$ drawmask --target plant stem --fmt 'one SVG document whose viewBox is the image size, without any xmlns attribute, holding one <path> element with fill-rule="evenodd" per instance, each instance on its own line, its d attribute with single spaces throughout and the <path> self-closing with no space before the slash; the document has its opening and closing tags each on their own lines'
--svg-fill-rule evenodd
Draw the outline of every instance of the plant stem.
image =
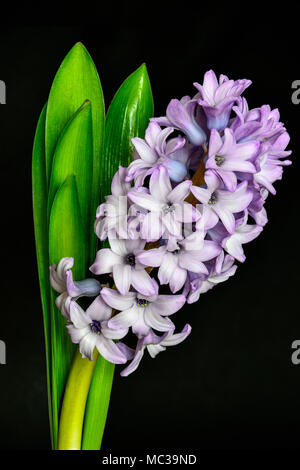
<svg viewBox="0 0 300 470">
<path fill-rule="evenodd" d="M 94 370 L 98 357 L 98 353 L 95 347 L 93 358 L 93 362 L 88 359 L 82 359 L 80 352 L 77 350 L 68 378 L 64 395 L 60 419 L 58 438 L 58 450 L 80 450 L 81 446 L 83 423 L 87 398 Z"/>
</svg>

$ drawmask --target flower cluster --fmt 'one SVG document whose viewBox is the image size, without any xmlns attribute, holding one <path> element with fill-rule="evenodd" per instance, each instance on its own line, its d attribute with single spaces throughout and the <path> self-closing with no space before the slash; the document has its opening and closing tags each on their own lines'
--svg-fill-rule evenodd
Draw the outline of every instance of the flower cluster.
<svg viewBox="0 0 300 470">
<path fill-rule="evenodd" d="M 248 80 L 230 80 L 222 74 L 218 80 L 213 70 L 205 74 L 203 84 L 194 83 L 197 91 L 194 97 L 185 96 L 180 100 L 172 99 L 167 108 L 166 116 L 151 119 L 144 138 L 133 138 L 134 158 L 128 168 L 120 167 L 112 180 L 111 193 L 96 212 L 95 232 L 101 242 L 107 240 L 109 248 L 100 248 L 90 271 L 99 278 L 73 282 L 71 269 L 73 261 L 65 257 L 57 267 L 52 265 L 50 278 L 53 288 L 61 294 L 57 299 L 57 306 L 68 320 L 67 328 L 74 343 L 78 343 L 82 356 L 92 359 L 94 347 L 109 361 L 118 364 L 130 363 L 120 374 L 125 377 L 137 368 L 146 348 L 152 358 L 169 346 L 181 343 L 189 334 L 192 328 L 188 324 L 177 334 L 172 320 L 173 314 L 181 309 L 185 303 L 195 303 L 202 294 L 234 274 L 237 268 L 236 261 L 245 262 L 243 245 L 257 237 L 267 222 L 267 216 L 264 204 L 269 193 L 275 194 L 274 182 L 282 177 L 283 166 L 292 163 L 285 159 L 291 152 L 285 150 L 290 138 L 279 118 L 278 109 L 273 110 L 267 105 L 249 110 L 247 100 L 240 95 L 252 83 Z M 76 300 L 83 295 L 96 297 L 85 312 Z M 136 339 L 134 347 L 130 347 L 122 341 L 130 331 Z"/>
</svg>

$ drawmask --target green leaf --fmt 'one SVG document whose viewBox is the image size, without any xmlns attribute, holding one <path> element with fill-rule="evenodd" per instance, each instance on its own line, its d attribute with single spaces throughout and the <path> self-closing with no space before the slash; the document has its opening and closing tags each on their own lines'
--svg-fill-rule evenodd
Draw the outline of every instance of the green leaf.
<svg viewBox="0 0 300 470">
<path fill-rule="evenodd" d="M 51 210 L 49 226 L 49 254 L 50 266 L 55 262 L 56 266 L 62 257 L 74 257 L 74 266 L 73 270 L 74 279 L 84 279 L 86 271 L 88 253 L 85 241 L 85 232 L 82 220 L 75 175 L 70 175 L 58 190 L 55 196 Z M 54 440 L 55 449 L 57 445 L 58 417 L 61 397 L 72 361 L 76 347 L 71 341 L 65 326 L 66 320 L 57 308 L 55 304 L 55 294 L 52 289 L 51 314 L 51 335 L 52 357 L 52 399 Z"/>
<path fill-rule="evenodd" d="M 153 116 L 153 101 L 150 82 L 145 64 L 143 64 L 134 73 L 130 75 L 117 92 L 109 108 L 106 121 L 105 146 L 104 159 L 101 159 L 101 200 L 106 195 L 111 193 L 111 184 L 112 178 L 120 165 L 127 166 L 132 160 L 132 147 L 131 138 L 138 136 L 143 137 L 149 122 L 149 118 Z M 94 373 L 88 397 L 84 425 L 82 449 L 98 450 L 101 445 L 109 402 L 114 370 L 114 365 L 99 357 Z"/>
<path fill-rule="evenodd" d="M 103 94 L 101 85 L 97 70 L 88 52 L 81 43 L 76 43 L 64 59 L 54 79 L 51 89 L 48 102 L 46 122 L 46 172 L 48 184 L 50 179 L 52 162 L 56 144 L 64 128 L 73 115 L 85 100 L 89 100 L 92 104 L 93 142 L 93 171 L 92 186 L 91 215 L 95 214 L 98 205 L 100 201 L 100 180 L 100 162 L 103 157 L 102 153 L 104 136 L 105 112 Z M 90 240 L 90 262 L 93 261 L 96 247 L 96 237 L 93 235 Z"/>
<path fill-rule="evenodd" d="M 49 270 L 48 245 L 48 227 L 46 214 L 47 212 L 47 190 L 45 160 L 45 125 L 47 106 L 47 102 L 42 111 L 38 122 L 33 146 L 32 167 L 33 212 L 36 250 L 40 288 L 43 312 L 44 331 L 46 351 L 47 376 L 49 411 L 50 422 L 51 438 L 53 441 L 52 426 L 51 382 L 50 375 L 50 360 L 51 354 L 50 347 L 51 343 L 50 332 L 50 293 Z"/>
<path fill-rule="evenodd" d="M 72 174 L 76 176 L 79 203 L 82 217 L 82 223 L 86 233 L 86 245 L 88 245 L 91 235 L 94 234 L 93 214 L 91 214 L 91 182 L 93 174 L 93 142 L 91 102 L 85 101 L 76 113 L 72 117 L 65 127 L 57 144 L 53 159 L 48 200 L 48 213 L 50 213 L 51 208 L 55 194 L 66 178 Z"/>
<path fill-rule="evenodd" d="M 101 161 L 101 201 L 103 201 L 105 196 L 111 193 L 111 181 L 120 164 L 126 168 L 132 160 L 132 156 L 133 146 L 131 142 L 131 138 L 136 137 L 144 137 L 145 131 L 149 123 L 149 118 L 153 116 L 154 108 L 150 81 L 147 71 L 146 65 L 143 64 L 125 80 L 115 95 L 107 113 L 105 135 L 105 142 L 104 157 Z"/>
<path fill-rule="evenodd" d="M 108 409 L 115 366 L 106 360 L 101 356 L 99 356 L 93 376 L 88 397 L 86 409 L 84 431 L 82 446 L 82 450 L 96 450 L 100 449 L 105 426 Z M 89 417 L 95 416 L 95 418 L 92 425 Z M 97 390 L 102 392 L 100 393 L 93 393 L 92 390 Z"/>
</svg>

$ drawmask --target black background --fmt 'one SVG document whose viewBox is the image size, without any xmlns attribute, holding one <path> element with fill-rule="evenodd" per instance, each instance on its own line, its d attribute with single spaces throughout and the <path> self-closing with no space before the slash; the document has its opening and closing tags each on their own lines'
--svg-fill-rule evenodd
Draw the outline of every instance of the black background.
<svg viewBox="0 0 300 470">
<path fill-rule="evenodd" d="M 245 94 L 251 108 L 267 104 L 279 108 L 282 120 L 290 133 L 294 164 L 285 170 L 283 180 L 275 185 L 279 193 L 267 200 L 269 223 L 259 238 L 246 246 L 247 259 L 231 279 L 201 297 L 198 303 L 185 308 L 176 315 L 177 324 L 192 323 L 192 334 L 185 342 L 152 360 L 146 356 L 138 372 L 123 379 L 116 372 L 102 451 L 134 449 L 141 451 L 170 450 L 191 450 L 299 448 L 300 394 L 300 368 L 291 363 L 292 341 L 300 338 L 298 216 L 299 168 L 297 150 L 299 146 L 298 126 L 300 107 L 291 103 L 292 82 L 300 77 L 297 48 L 297 15 L 286 5 L 284 10 L 262 12 L 253 6 L 227 3 L 221 7 L 211 2 L 208 6 L 183 4 L 165 11 L 154 3 L 137 10 L 129 4 L 97 12 L 87 9 L 80 20 L 70 25 L 21 25 L 14 21 L 0 27 L 0 79 L 5 81 L 7 89 L 7 104 L 0 107 L 1 197 L 1 292 L 0 337 L 7 345 L 7 365 L 0 365 L 0 449 L 50 449 L 49 439 L 43 330 L 34 245 L 31 200 L 31 152 L 36 123 L 41 109 L 47 98 L 53 78 L 63 58 L 76 41 L 82 41 L 89 51 L 99 71 L 107 107 L 121 82 L 144 61 L 147 65 L 154 94 L 155 115 L 162 115 L 170 98 L 196 93 L 192 82 L 202 82 L 203 74 L 211 68 L 232 78 L 248 78 L 254 82 Z M 16 18 L 21 21 L 28 7 L 15 11 Z M 69 21 L 68 15 L 59 10 L 59 19 Z"/>
</svg>

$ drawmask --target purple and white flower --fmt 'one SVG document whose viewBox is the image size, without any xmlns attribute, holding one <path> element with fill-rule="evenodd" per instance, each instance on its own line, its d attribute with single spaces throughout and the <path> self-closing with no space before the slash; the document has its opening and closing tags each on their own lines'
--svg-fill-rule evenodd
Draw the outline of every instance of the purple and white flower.
<svg viewBox="0 0 300 470">
<path fill-rule="evenodd" d="M 199 91 L 194 98 L 198 100 L 198 104 L 203 108 L 207 118 L 207 128 L 212 129 L 223 130 L 227 126 L 233 105 L 237 99 L 246 88 L 251 84 L 251 80 L 229 80 L 227 76 L 220 74 L 219 82 L 214 72 L 211 70 L 205 73 L 203 84 L 203 86 L 196 82 L 193 84 Z"/>
<path fill-rule="evenodd" d="M 147 193 L 133 189 L 128 193 L 128 197 L 135 203 L 149 211 L 147 215 L 143 218 L 141 225 L 141 236 L 144 240 L 151 241 L 157 241 L 162 237 L 167 239 L 171 236 L 178 238 L 182 235 L 182 223 L 191 223 L 196 221 L 199 217 L 198 211 L 190 204 L 184 201 L 190 192 L 192 182 L 187 180 L 179 184 L 173 189 L 166 169 L 160 165 L 152 173 L 149 184 L 149 192 Z"/>
<path fill-rule="evenodd" d="M 244 245 L 258 237 L 268 220 L 265 204 L 269 194 L 276 194 L 274 183 L 282 177 L 284 167 L 290 165 L 288 145 L 289 136 L 280 118 L 279 111 L 266 105 L 251 110 L 241 93 L 252 83 L 248 80 L 230 80 L 224 74 L 218 79 L 212 70 L 205 73 L 203 85 L 195 83 L 198 92 L 192 99 L 188 96 L 170 101 L 164 117 L 152 118 L 143 139 L 138 137 L 132 138 L 134 161 L 126 168 L 120 167 L 112 180 L 111 193 L 98 208 L 95 231 L 101 241 L 108 239 L 111 248 L 100 248 L 90 269 L 97 276 L 109 274 L 114 280 L 115 288 L 101 287 L 96 279 L 74 282 L 72 276 L 73 258 L 65 258 L 56 266 L 50 266 L 50 282 L 59 295 L 55 302 L 69 322 L 67 326 L 73 342 L 78 343 L 82 356 L 92 360 L 94 348 L 110 362 L 119 363 L 131 362 L 120 374 L 125 377 L 136 370 L 146 349 L 153 358 L 168 346 L 178 344 L 190 334 L 191 327 L 187 324 L 181 333 L 176 334 L 173 314 L 181 309 L 185 303 L 195 303 L 201 295 L 235 274 L 237 267 L 236 262 L 245 262 Z M 97 297 L 85 312 L 75 300 L 82 296 Z M 136 346 L 133 350 L 123 340 L 128 333 L 136 335 Z"/>
<path fill-rule="evenodd" d="M 96 347 L 99 353 L 108 361 L 117 364 L 123 364 L 127 362 L 127 358 L 121 351 L 118 346 L 113 340 L 121 339 L 127 334 L 128 329 L 116 328 L 112 329 L 107 325 L 112 313 L 112 309 L 102 301 L 101 296 L 97 296 L 85 312 L 76 302 L 71 301 L 70 306 L 70 322 L 67 326 L 72 342 L 79 344 L 79 349 L 83 358 L 89 358 L 92 362 L 94 348 Z"/>
<path fill-rule="evenodd" d="M 254 162 L 260 148 L 260 143 L 257 141 L 253 141 L 237 144 L 232 130 L 225 128 L 223 140 L 218 131 L 214 129 L 211 131 L 208 154 L 208 158 L 205 165 L 206 169 L 214 169 L 221 178 L 228 190 L 232 192 L 236 190 L 237 184 L 237 179 L 236 172 L 256 173 L 256 168 L 252 161 Z"/>
<path fill-rule="evenodd" d="M 90 271 L 97 275 L 107 274 L 112 273 L 115 284 L 117 288 L 123 295 L 127 294 L 131 285 L 141 293 L 148 296 L 157 294 L 157 287 L 145 269 L 147 267 L 138 261 L 137 256 L 145 247 L 145 240 L 121 240 L 114 237 L 109 239 L 111 248 L 100 249 L 97 253 L 96 258 L 93 264 L 90 268 Z"/>
<path fill-rule="evenodd" d="M 73 281 L 72 269 L 74 264 L 74 259 L 70 257 L 66 257 L 61 259 L 57 267 L 54 263 L 50 268 L 50 283 L 54 290 L 60 294 L 56 299 L 56 305 L 65 318 L 69 319 L 69 309 L 71 300 L 76 300 L 82 296 L 93 297 L 99 293 L 101 287 L 99 282 L 95 279 L 91 278 L 79 281 Z"/>
<path fill-rule="evenodd" d="M 177 345 L 184 341 L 191 331 L 191 326 L 188 324 L 186 324 L 181 333 L 174 334 L 171 330 L 160 337 L 150 330 L 147 336 L 140 338 L 137 345 L 136 350 L 131 350 L 131 353 L 127 348 L 127 358 L 128 360 L 132 359 L 130 364 L 119 374 L 124 377 L 125 377 L 134 372 L 138 367 L 144 354 L 146 348 L 151 357 L 155 358 L 157 354 L 161 352 L 166 350 L 166 347 L 171 346 Z"/>
<path fill-rule="evenodd" d="M 209 273 L 207 276 L 197 276 L 193 273 L 189 273 L 189 277 L 185 287 L 184 292 L 187 296 L 187 303 L 191 304 L 198 301 L 200 295 L 206 292 L 214 287 L 218 284 L 227 280 L 235 274 L 237 267 L 234 263 L 234 258 L 229 255 L 224 255 L 223 249 L 222 251 L 216 260 Z"/>
<path fill-rule="evenodd" d="M 126 239 L 128 235 L 128 203 L 127 194 L 131 186 L 132 185 L 124 180 L 127 174 L 127 169 L 120 166 L 119 169 L 114 176 L 112 181 L 111 188 L 112 194 L 105 197 L 106 201 L 98 207 L 96 214 L 96 219 L 94 229 L 96 234 L 99 238 L 102 241 L 106 239 L 109 233 L 115 232 L 120 238 Z"/>
<path fill-rule="evenodd" d="M 202 146 L 206 140 L 206 135 L 204 131 L 196 120 L 196 110 L 197 102 L 186 96 L 180 100 L 176 99 L 172 99 L 169 104 L 166 111 L 166 117 L 154 118 L 151 119 L 152 122 L 156 122 L 164 126 L 172 126 L 176 129 L 183 132 L 191 143 L 196 146 Z"/>
<path fill-rule="evenodd" d="M 217 257 L 220 253 L 221 249 L 219 245 L 212 241 L 194 238 L 192 239 L 183 239 L 177 243 L 177 248 L 173 251 L 168 251 L 166 245 L 159 248 L 145 251 L 140 254 L 138 258 L 140 261 L 154 267 L 159 267 L 158 273 L 158 277 L 161 284 L 169 284 L 172 292 L 174 293 L 181 289 L 184 285 L 186 280 L 188 271 L 200 274 L 209 274 L 205 262 Z"/>
<path fill-rule="evenodd" d="M 253 197 L 252 191 L 248 189 L 246 181 L 238 185 L 234 193 L 223 189 L 220 180 L 213 170 L 210 170 L 205 173 L 205 180 L 207 188 L 203 188 L 194 186 L 191 187 L 191 191 L 197 199 L 218 216 L 229 233 L 233 233 L 235 228 L 235 221 L 234 214 L 245 210 L 250 203 Z"/>
<path fill-rule="evenodd" d="M 161 332 L 165 332 L 170 330 L 174 330 L 175 326 L 168 317 L 182 308 L 185 302 L 185 296 L 181 295 L 161 295 L 145 296 L 137 292 L 131 292 L 124 296 L 113 289 L 103 288 L 101 292 L 102 297 L 106 303 L 114 309 L 120 311 L 108 321 L 108 325 L 112 328 L 120 329 L 132 328 L 132 330 L 139 338 L 148 334 L 151 328 Z"/>
<path fill-rule="evenodd" d="M 159 165 L 165 166 L 168 171 L 170 179 L 175 182 L 179 182 L 183 180 L 187 174 L 186 162 L 182 161 L 181 155 L 176 156 L 185 143 L 185 139 L 181 136 L 173 138 L 167 141 L 167 138 L 174 132 L 174 127 L 168 127 L 162 130 L 160 126 L 155 122 L 150 122 L 145 134 L 145 140 L 138 137 L 131 139 L 135 149 L 134 154 L 135 159 L 129 166 L 127 170 L 126 181 L 131 181 L 134 179 L 136 188 L 143 185 L 145 178 L 152 174 L 153 170 Z"/>
</svg>

